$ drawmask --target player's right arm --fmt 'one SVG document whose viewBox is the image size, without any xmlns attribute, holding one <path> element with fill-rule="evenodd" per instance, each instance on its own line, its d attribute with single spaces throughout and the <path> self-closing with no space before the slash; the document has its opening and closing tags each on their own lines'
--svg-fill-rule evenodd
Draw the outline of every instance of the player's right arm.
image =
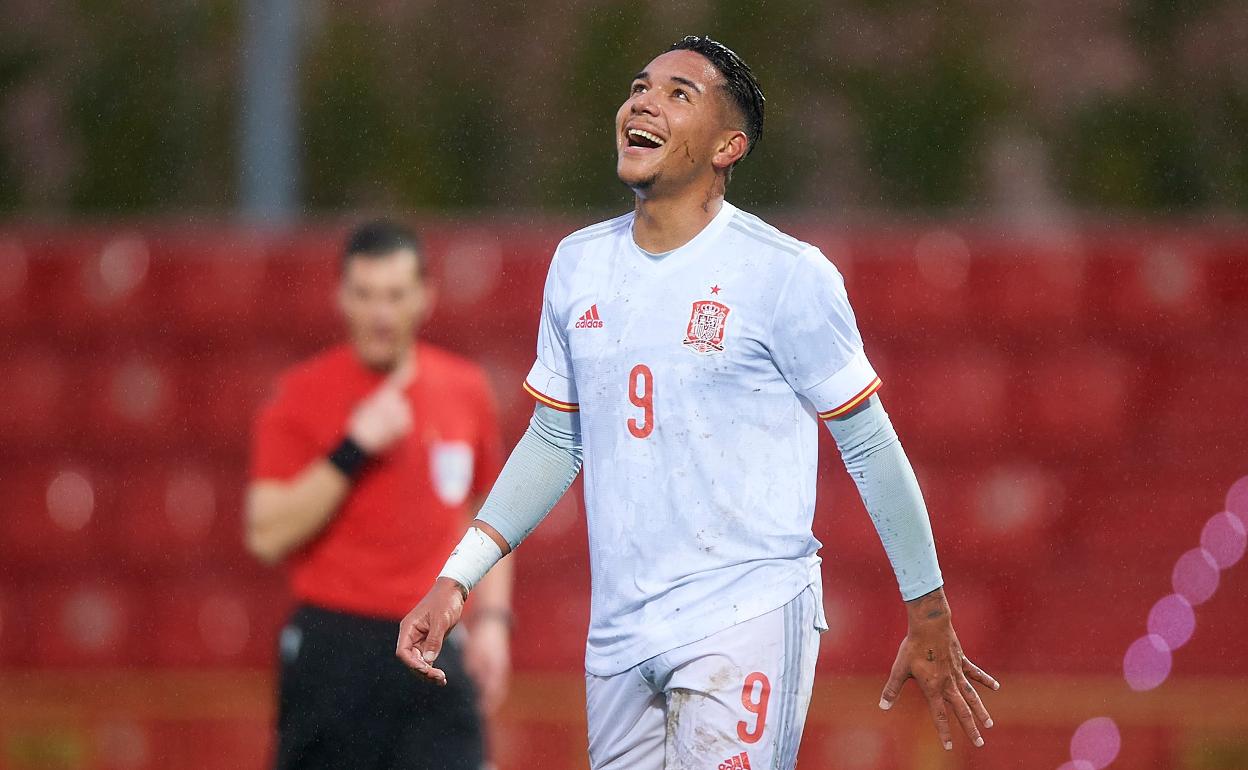
<svg viewBox="0 0 1248 770">
<path fill-rule="evenodd" d="M 258 479 L 249 486 L 246 498 L 245 533 L 247 549 L 258 559 L 269 564 L 276 563 L 314 538 L 333 517 L 351 489 L 353 464 L 357 469 L 367 458 L 384 452 L 410 431 L 412 423 L 410 408 L 401 391 L 413 376 L 409 365 L 400 367 L 375 391 L 358 406 L 345 427 L 345 435 L 355 447 L 346 451 L 357 455 L 344 460 L 338 457 L 318 457 L 288 480 Z"/>
<path fill-rule="evenodd" d="M 518 546 L 540 523 L 568 489 L 580 470 L 582 461 L 579 416 L 574 412 L 558 410 L 539 403 L 526 431 L 511 454 L 482 507 L 427 594 L 401 622 L 395 655 L 412 669 L 441 685 L 446 683 L 445 672 L 433 667 L 446 634 L 459 622 L 468 593 L 501 558 Z"/>
</svg>

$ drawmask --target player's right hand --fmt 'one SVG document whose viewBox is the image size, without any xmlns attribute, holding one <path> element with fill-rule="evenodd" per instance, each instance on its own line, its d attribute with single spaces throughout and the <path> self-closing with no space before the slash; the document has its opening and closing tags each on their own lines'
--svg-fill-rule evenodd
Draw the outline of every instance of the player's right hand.
<svg viewBox="0 0 1248 770">
<path fill-rule="evenodd" d="M 440 685 L 446 685 L 445 671 L 433 667 L 442 647 L 445 636 L 458 622 L 462 614 L 464 603 L 464 597 L 460 585 L 448 578 L 438 578 L 428 593 L 401 621 L 396 652 L 396 656 L 411 669 Z"/>
<path fill-rule="evenodd" d="M 396 368 L 379 387 L 358 405 L 348 421 L 347 433 L 367 454 L 373 455 L 383 452 L 411 431 L 413 423 L 410 405 L 403 393 L 413 376 L 413 368 L 410 361 L 405 361 Z"/>
</svg>

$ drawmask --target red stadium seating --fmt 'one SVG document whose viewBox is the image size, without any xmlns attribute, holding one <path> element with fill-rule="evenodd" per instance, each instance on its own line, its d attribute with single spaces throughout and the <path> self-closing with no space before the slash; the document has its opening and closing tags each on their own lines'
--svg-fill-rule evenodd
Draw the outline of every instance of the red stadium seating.
<svg viewBox="0 0 1248 770">
<path fill-rule="evenodd" d="M 1034 244 L 1005 241 L 986 244 L 984 256 L 974 261 L 970 273 L 971 292 L 974 298 L 972 313 L 976 322 L 996 333 L 1005 330 L 1034 338 L 1042 334 L 1047 339 L 1062 335 L 1073 335 L 1080 327 L 1085 310 L 1084 297 L 1087 290 L 1087 260 L 1077 239 L 1072 235 Z"/>
<path fill-rule="evenodd" d="M 255 330 L 262 321 L 260 298 L 268 264 L 263 242 L 246 236 L 228 240 L 211 237 L 201 238 L 187 235 L 180 237 L 171 236 L 161 243 L 153 281 L 159 294 L 159 304 L 156 318 L 160 329 L 203 339 L 237 338 Z"/>
<path fill-rule="evenodd" d="M 32 346 L 26 349 L 11 351 L 0 363 L 0 382 L 4 382 L 4 397 L 0 399 L 0 429 L 8 440 L 33 447 L 54 446 L 65 442 L 81 418 L 80 399 L 70 395 L 81 374 L 76 369 L 75 362 L 45 348 Z"/>
<path fill-rule="evenodd" d="M 151 644 L 149 602 L 134 584 L 120 580 L 114 575 L 101 575 L 94 577 L 78 577 L 25 586 L 22 599 L 31 630 L 29 661 L 38 667 L 76 667 L 138 665 L 148 663 Z"/>
<path fill-rule="evenodd" d="M 29 632 L 27 619 L 19 600 L 19 596 L 11 584 L 0 585 L 0 669 L 25 662 Z"/>
<path fill-rule="evenodd" d="M 1222 508 L 1227 487 L 1248 472 L 1244 351 L 1248 349 L 1248 238 L 1236 231 L 1079 229 L 1055 234 L 1003 233 L 936 225 L 854 232 L 813 224 L 794 230 L 822 247 L 844 275 L 872 359 L 885 382 L 882 394 L 924 489 L 962 643 L 983 667 L 1005 674 L 1093 675 L 1117 685 L 1126 646 L 1145 632 L 1149 608 L 1170 590 L 1175 559 L 1198 544 L 1203 523 Z M 261 567 L 243 552 L 240 519 L 251 422 L 282 368 L 342 337 L 334 297 L 343 228 L 332 225 L 279 234 L 221 228 L 188 230 L 146 227 L 0 231 L 0 455 L 10 472 L 0 472 L 0 669 L 147 670 L 272 671 L 275 640 L 289 607 L 280 572 Z M 424 336 L 483 364 L 495 389 L 508 448 L 521 435 L 533 408 L 519 385 L 532 362 L 543 281 L 562 227 L 442 222 L 425 227 L 431 283 L 439 296 Z M 829 436 L 822 431 L 815 534 L 824 544 L 825 602 L 832 628 L 822 639 L 819 666 L 827 677 L 883 678 L 906 625 L 892 570 Z M 559 676 L 581 671 L 590 599 L 585 523 L 578 486 L 520 550 L 516 567 L 514 667 Z M 271 738 L 267 720 L 175 714 L 157 718 L 121 714 L 76 722 L 45 745 L 67 740 L 85 768 L 260 767 Z M 1243 677 L 1236 646 L 1248 633 L 1246 560 L 1221 572 L 1217 593 L 1195 609 L 1196 633 L 1173 657 L 1173 677 Z M 901 769 L 938 755 L 900 752 L 924 720 L 883 723 L 816 718 L 808 729 L 802 765 Z M 1098 714 L 1062 714 L 1021 726 L 999 725 L 984 752 L 959 754 L 952 767 L 1054 767 L 1068 760 L 1070 724 Z M 561 767 L 584 752 L 579 716 L 506 715 L 498 743 L 500 767 Z M 1159 727 L 1140 711 L 1122 722 L 1124 750 L 1114 766 L 1143 767 L 1163 756 L 1190 765 L 1193 735 Z M 7 713 L 0 720 L 0 747 L 24 740 Z"/>
<path fill-rule="evenodd" d="M 98 468 L 74 460 L 52 465 L 22 467 L 19 472 L 0 477 L 0 498 L 6 502 L 5 515 L 0 516 L 0 562 L 43 572 L 78 569 L 85 565 L 107 561 L 117 541 L 112 521 L 116 492 L 113 478 Z"/>
<path fill-rule="evenodd" d="M 243 553 L 241 516 L 244 479 L 241 473 L 223 473 L 196 461 L 144 468 L 119 484 L 119 501 L 116 525 L 120 543 L 119 550 L 128 563 L 146 569 L 158 568 L 199 569 L 216 564 L 237 564 L 251 560 Z"/>
<path fill-rule="evenodd" d="M 271 665 L 275 658 L 277 633 L 288 615 L 290 603 L 280 585 L 280 576 L 272 572 L 267 577 L 246 582 L 227 579 L 200 577 L 188 582 L 166 584 L 154 589 L 149 596 L 153 611 L 153 659 L 159 666 L 227 666 L 262 667 Z"/>
<path fill-rule="evenodd" d="M 1138 343 L 1148 339 L 1158 342 L 1169 340 L 1177 333 L 1193 333 L 1211 320 L 1210 290 L 1207 273 L 1209 266 L 1204 245 L 1190 238 L 1158 236 L 1129 237 L 1117 236 L 1093 241 L 1096 256 L 1089 265 L 1089 284 L 1098 290 L 1088 301 L 1088 308 L 1099 326 L 1127 333 Z"/>
<path fill-rule="evenodd" d="M 174 444 L 185 441 L 186 437 L 176 419 L 180 404 L 185 397 L 175 367 L 146 353 L 136 352 L 127 355 L 96 360 L 87 377 L 87 412 L 84 426 L 96 445 L 114 448 L 133 446 L 144 448 Z"/>
</svg>

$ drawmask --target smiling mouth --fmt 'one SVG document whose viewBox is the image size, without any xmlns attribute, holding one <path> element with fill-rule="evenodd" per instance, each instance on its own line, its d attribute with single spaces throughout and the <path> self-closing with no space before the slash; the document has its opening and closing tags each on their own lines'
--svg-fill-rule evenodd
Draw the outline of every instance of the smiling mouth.
<svg viewBox="0 0 1248 770">
<path fill-rule="evenodd" d="M 652 149 L 661 147 L 665 144 L 665 140 L 650 132 L 641 129 L 631 128 L 626 131 L 628 146 Z"/>
</svg>

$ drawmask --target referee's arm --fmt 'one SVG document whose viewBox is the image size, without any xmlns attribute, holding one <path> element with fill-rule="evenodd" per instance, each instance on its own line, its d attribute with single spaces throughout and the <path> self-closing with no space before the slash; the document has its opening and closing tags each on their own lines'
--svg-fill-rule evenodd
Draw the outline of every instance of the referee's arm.
<svg viewBox="0 0 1248 770">
<path fill-rule="evenodd" d="M 311 540 L 331 519 L 349 492 L 353 478 L 370 456 L 383 452 L 411 430 L 412 422 L 411 409 L 401 392 L 411 377 L 411 368 L 405 366 L 398 369 L 358 406 L 348 422 L 345 440 L 328 456 L 315 459 L 288 481 L 260 479 L 248 486 L 246 502 L 246 547 L 257 559 L 268 564 L 275 564 Z"/>
</svg>

